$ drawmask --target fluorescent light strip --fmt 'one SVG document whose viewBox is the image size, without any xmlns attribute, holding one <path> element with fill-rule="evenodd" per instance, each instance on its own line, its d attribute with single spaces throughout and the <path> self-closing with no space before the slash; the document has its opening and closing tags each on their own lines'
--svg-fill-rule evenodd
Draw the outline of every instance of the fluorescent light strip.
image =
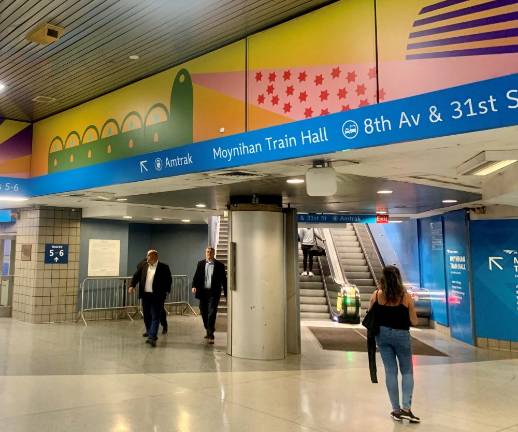
<svg viewBox="0 0 518 432">
<path fill-rule="evenodd" d="M 0 196 L 0 201 L 15 202 L 19 202 L 26 201 L 30 198 L 26 197 L 14 196 Z"/>
<path fill-rule="evenodd" d="M 492 163 L 489 165 L 484 166 L 474 171 L 473 171 L 472 175 L 480 176 L 484 176 L 490 174 L 508 166 L 518 161 L 516 160 L 503 160 L 501 161 L 496 161 Z"/>
</svg>

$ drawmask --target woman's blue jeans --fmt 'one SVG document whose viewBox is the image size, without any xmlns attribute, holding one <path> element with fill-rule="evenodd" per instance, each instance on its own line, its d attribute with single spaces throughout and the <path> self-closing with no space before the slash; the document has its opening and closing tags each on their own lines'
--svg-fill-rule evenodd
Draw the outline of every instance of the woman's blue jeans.
<svg viewBox="0 0 518 432">
<path fill-rule="evenodd" d="M 386 384 L 393 411 L 401 410 L 398 381 L 398 362 L 402 377 L 402 405 L 403 409 L 407 410 L 411 408 L 412 397 L 414 382 L 413 375 L 412 355 L 410 333 L 408 330 L 400 330 L 382 326 L 378 336 L 376 336 L 376 342 L 382 358 L 385 370 L 386 380 Z"/>
</svg>

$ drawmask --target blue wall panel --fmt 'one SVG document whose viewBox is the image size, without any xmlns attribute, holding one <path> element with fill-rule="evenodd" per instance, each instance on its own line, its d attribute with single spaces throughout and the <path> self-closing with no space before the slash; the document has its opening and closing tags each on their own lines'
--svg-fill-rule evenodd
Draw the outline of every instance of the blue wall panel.
<svg viewBox="0 0 518 432">
<path fill-rule="evenodd" d="M 431 318 L 435 321 L 443 325 L 448 325 L 448 315 L 446 299 L 447 299 L 445 274 L 443 230 L 442 218 L 439 216 L 419 220 L 418 224 L 419 228 L 419 250 L 421 269 L 421 286 L 429 291 L 430 295 L 431 314 Z"/>
<path fill-rule="evenodd" d="M 472 315 L 472 297 L 470 283 L 470 279 L 468 223 L 467 213 L 463 210 L 454 212 L 443 215 L 444 227 L 446 278 L 447 282 L 448 302 L 448 313 L 452 336 L 460 340 L 470 344 L 474 343 Z"/>
<path fill-rule="evenodd" d="M 472 252 L 473 288 L 475 303 L 475 311 L 476 333 L 478 337 L 506 340 L 518 341 L 518 220 L 487 220 L 470 222 L 470 233 Z"/>
</svg>

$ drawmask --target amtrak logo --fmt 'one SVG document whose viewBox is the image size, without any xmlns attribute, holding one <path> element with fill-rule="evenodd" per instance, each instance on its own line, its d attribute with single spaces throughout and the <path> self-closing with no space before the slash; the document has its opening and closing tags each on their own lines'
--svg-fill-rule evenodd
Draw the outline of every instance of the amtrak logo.
<svg viewBox="0 0 518 432">
<path fill-rule="evenodd" d="M 503 252 L 509 255 L 518 255 L 518 251 L 516 250 L 506 249 L 504 250 L 503 251 Z"/>
<path fill-rule="evenodd" d="M 161 158 L 156 158 L 154 162 L 155 166 L 155 170 L 157 171 L 161 171 L 163 166 L 163 163 Z"/>
<path fill-rule="evenodd" d="M 342 126 L 342 132 L 345 138 L 350 140 L 350 139 L 355 139 L 359 132 L 359 127 L 358 125 L 355 121 L 351 120 L 347 120 Z"/>
</svg>

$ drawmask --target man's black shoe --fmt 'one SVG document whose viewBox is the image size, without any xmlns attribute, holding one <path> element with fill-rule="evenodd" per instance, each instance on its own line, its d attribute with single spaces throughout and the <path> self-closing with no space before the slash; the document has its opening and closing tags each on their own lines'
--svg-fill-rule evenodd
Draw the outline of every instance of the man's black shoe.
<svg viewBox="0 0 518 432">
<path fill-rule="evenodd" d="M 151 346 L 152 347 L 156 347 L 156 340 L 154 339 L 149 338 L 147 341 L 147 344 L 148 342 Z"/>
<path fill-rule="evenodd" d="M 148 333 L 146 332 L 142 334 L 142 337 L 148 337 Z"/>
</svg>

